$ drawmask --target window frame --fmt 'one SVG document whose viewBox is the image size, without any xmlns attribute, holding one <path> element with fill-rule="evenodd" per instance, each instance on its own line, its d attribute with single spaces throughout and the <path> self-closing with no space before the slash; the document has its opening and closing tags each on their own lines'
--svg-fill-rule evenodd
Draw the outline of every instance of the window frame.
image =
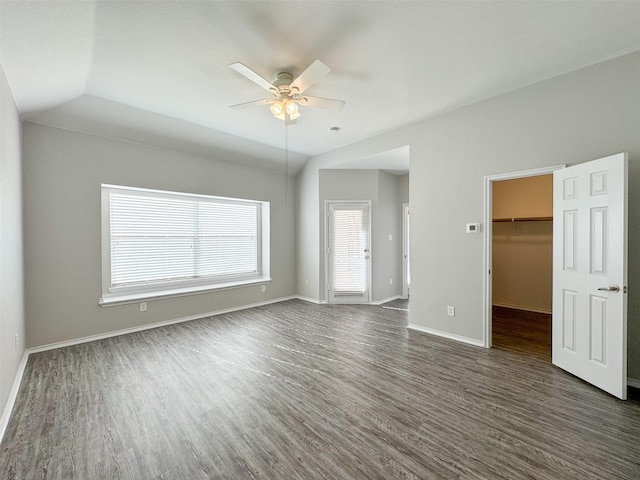
<svg viewBox="0 0 640 480">
<path fill-rule="evenodd" d="M 133 187 L 109 184 L 101 184 L 101 248 L 102 294 L 98 304 L 104 307 L 137 302 L 149 299 L 157 299 L 196 294 L 268 283 L 272 280 L 270 276 L 270 203 L 265 201 L 235 198 L 180 192 Z M 214 276 L 197 279 L 184 279 L 123 286 L 113 286 L 111 279 L 111 225 L 110 196 L 112 192 L 160 198 L 199 200 L 210 203 L 233 204 L 251 204 L 257 206 L 257 272 L 249 274 Z"/>
</svg>

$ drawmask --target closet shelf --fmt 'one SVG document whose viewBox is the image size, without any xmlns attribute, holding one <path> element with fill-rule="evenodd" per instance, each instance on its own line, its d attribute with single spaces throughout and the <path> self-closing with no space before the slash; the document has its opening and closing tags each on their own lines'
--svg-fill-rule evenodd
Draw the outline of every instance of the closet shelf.
<svg viewBox="0 0 640 480">
<path fill-rule="evenodd" d="M 495 218 L 494 217 L 493 222 L 520 222 L 541 221 L 552 221 L 554 217 L 514 217 L 512 218 Z"/>
</svg>

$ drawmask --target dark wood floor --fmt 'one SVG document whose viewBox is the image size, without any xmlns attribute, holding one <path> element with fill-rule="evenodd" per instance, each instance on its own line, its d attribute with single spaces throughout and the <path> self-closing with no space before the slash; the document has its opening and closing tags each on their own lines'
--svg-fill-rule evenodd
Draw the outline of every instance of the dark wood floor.
<svg viewBox="0 0 640 480">
<path fill-rule="evenodd" d="M 521 354 L 536 356 L 551 362 L 551 314 L 533 312 L 494 306 L 492 321 L 492 347 Z"/>
<path fill-rule="evenodd" d="M 319 306 L 296 300 L 36 354 L 29 359 L 17 402 L 0 450 L 0 479 L 305 479 L 640 479 L 640 401 L 636 395 L 624 403 L 561 371 L 542 358 L 499 348 L 487 350 L 407 330 L 407 312 L 371 306 Z"/>
</svg>

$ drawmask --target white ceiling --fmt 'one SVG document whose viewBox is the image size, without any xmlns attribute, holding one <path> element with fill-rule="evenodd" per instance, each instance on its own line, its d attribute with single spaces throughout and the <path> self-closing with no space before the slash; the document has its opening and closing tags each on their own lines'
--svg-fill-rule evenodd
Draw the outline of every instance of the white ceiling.
<svg viewBox="0 0 640 480">
<path fill-rule="evenodd" d="M 307 94 L 344 100 L 347 106 L 340 112 L 302 107 L 302 117 L 289 130 L 289 147 L 292 152 L 292 173 L 296 172 L 307 158 L 455 108 L 640 49 L 640 1 L 605 1 L 432 2 L 428 1 L 227 1 L 0 1 L 0 59 L 23 119 L 42 123 L 184 150 L 234 161 L 242 161 L 272 167 L 282 163 L 285 126 L 264 107 L 232 111 L 227 106 L 264 98 L 266 92 L 228 67 L 231 62 L 242 62 L 272 82 L 281 70 L 297 75 L 317 58 L 333 70 L 309 89 Z M 402 170 L 409 162 L 398 163 L 398 155 L 389 155 L 396 163 L 382 165 L 391 170 Z M 333 126 L 341 127 L 338 133 L 328 131 Z"/>
</svg>

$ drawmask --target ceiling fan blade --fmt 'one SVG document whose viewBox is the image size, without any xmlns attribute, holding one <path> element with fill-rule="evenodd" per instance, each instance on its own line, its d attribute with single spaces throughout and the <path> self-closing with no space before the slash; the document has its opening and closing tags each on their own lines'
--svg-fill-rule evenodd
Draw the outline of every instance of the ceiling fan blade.
<svg viewBox="0 0 640 480">
<path fill-rule="evenodd" d="M 263 100 L 259 100 L 248 102 L 242 103 L 229 106 L 229 108 L 234 109 L 240 109 L 249 108 L 255 106 L 267 105 L 273 103 L 273 99 L 261 99 Z"/>
<path fill-rule="evenodd" d="M 328 109 L 340 110 L 345 106 L 345 102 L 341 100 L 330 99 L 305 95 L 299 99 L 300 105 Z"/>
<path fill-rule="evenodd" d="M 258 85 L 268 91 L 273 92 L 275 88 L 274 85 L 252 70 L 243 64 L 238 62 L 229 65 L 229 67 L 244 76 Z"/>
<path fill-rule="evenodd" d="M 325 75 L 330 72 L 329 67 L 319 60 L 316 60 L 292 82 L 290 86 L 291 89 L 297 89 L 297 93 L 302 93 L 314 83 Z"/>
</svg>

